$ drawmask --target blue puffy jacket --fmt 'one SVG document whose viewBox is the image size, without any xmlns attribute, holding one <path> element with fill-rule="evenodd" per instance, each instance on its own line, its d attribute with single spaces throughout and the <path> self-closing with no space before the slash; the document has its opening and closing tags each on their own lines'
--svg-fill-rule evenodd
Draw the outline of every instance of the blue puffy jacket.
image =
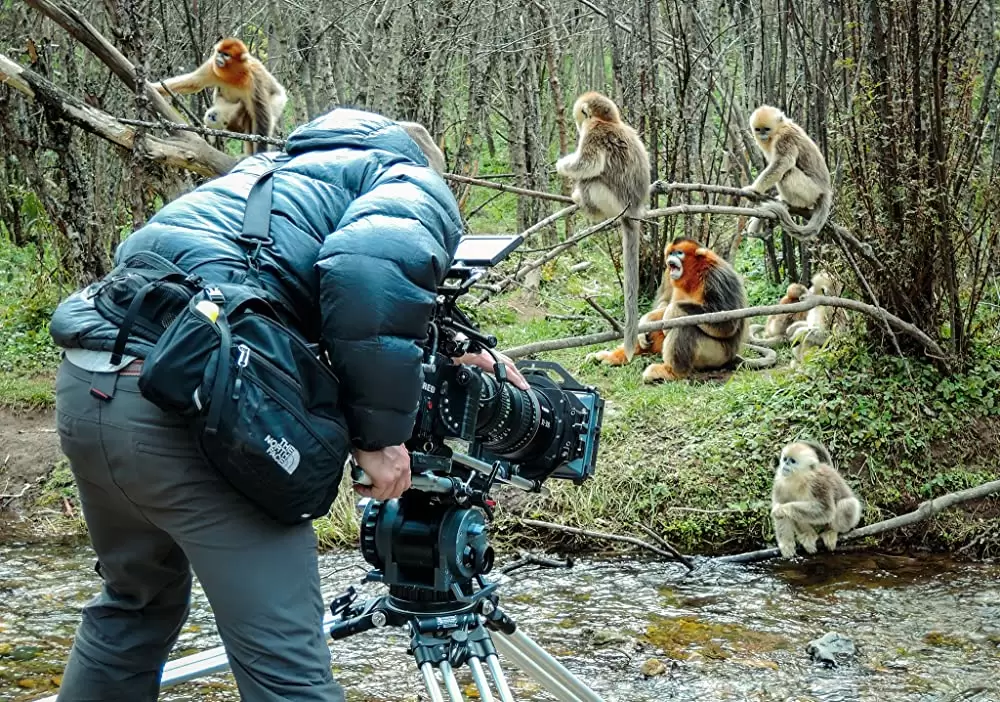
<svg viewBox="0 0 1000 702">
<path fill-rule="evenodd" d="M 293 131 L 284 149 L 292 158 L 275 173 L 270 228 L 274 243 L 260 252 L 260 278 L 268 291 L 280 297 L 300 318 L 302 331 L 310 341 L 325 341 L 340 384 L 341 405 L 355 446 L 369 450 L 402 443 L 411 435 L 422 382 L 420 341 L 424 340 L 437 289 L 449 267 L 463 229 L 456 201 L 442 178 L 430 168 L 422 151 L 400 126 L 380 115 L 339 108 Z M 235 240 L 241 229 L 246 197 L 256 177 L 277 154 L 272 152 L 242 160 L 233 170 L 168 204 L 117 248 L 115 264 L 143 249 L 152 251 L 210 282 L 238 281 L 247 269 L 247 253 Z M 59 306 L 49 326 L 58 346 L 111 350 L 117 331 L 79 291 Z M 127 352 L 144 357 L 150 349 L 135 341 L 128 346 Z"/>
</svg>

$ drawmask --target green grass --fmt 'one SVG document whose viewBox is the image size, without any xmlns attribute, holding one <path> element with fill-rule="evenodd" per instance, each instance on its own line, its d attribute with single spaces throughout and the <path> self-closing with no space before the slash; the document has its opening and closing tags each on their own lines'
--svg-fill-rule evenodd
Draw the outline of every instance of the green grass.
<svg viewBox="0 0 1000 702">
<path fill-rule="evenodd" d="M 803 367 L 789 369 L 787 349 L 778 368 L 765 371 L 738 371 L 723 380 L 699 378 L 651 386 L 641 383 L 641 371 L 649 360 L 641 358 L 622 368 L 608 368 L 585 361 L 592 348 L 555 351 L 543 357 L 560 363 L 581 382 L 597 385 L 607 403 L 595 478 L 580 486 L 549 480 L 549 496 L 524 496 L 501 502 L 495 527 L 498 544 L 551 543 L 562 537 L 525 530 L 516 517 L 529 516 L 592 529 L 634 534 L 637 522 L 650 526 L 685 552 L 706 553 L 756 548 L 773 540 L 768 516 L 771 475 L 779 451 L 786 442 L 807 437 L 825 442 L 866 505 L 866 523 L 911 510 L 924 499 L 998 478 L 1000 444 L 1000 352 L 984 342 L 968 372 L 945 379 L 926 363 L 899 360 L 869 350 L 849 333 L 808 357 Z M 471 295 L 464 306 L 481 329 L 497 335 L 502 349 L 544 339 L 606 331 L 607 325 L 582 298 L 592 294 L 612 314 L 622 319 L 620 288 L 606 248 L 620 245 L 614 233 L 597 237 L 545 266 L 537 294 L 518 290 L 478 306 Z M 45 265 L 34 250 L 0 247 L 0 406 L 24 409 L 52 405 L 52 372 L 58 359 L 45 327 L 59 294 L 44 275 Z M 899 536 L 901 543 L 956 548 L 976 540 L 979 551 L 996 549 L 995 510 L 984 508 L 975 515 L 956 509 Z M 355 546 L 359 519 L 347 478 L 330 515 L 314 523 L 322 546 Z M 759 242 L 752 241 L 744 249 L 736 265 L 745 278 L 751 305 L 771 302 L 784 292 L 766 281 Z M 498 205 L 477 231 L 509 231 L 509 207 Z M 571 265 L 588 260 L 591 267 L 573 273 Z"/>
<path fill-rule="evenodd" d="M 48 332 L 48 321 L 58 301 L 59 293 L 49 274 L 56 263 L 50 255 L 40 255 L 34 245 L 18 248 L 8 245 L 0 245 L 0 407 L 19 410 L 52 406 L 54 402 L 52 382 L 52 373 L 58 361 L 58 353 Z"/>
<path fill-rule="evenodd" d="M 496 530 L 500 541 L 512 545 L 553 541 L 554 534 L 526 531 L 516 517 L 528 516 L 591 529 L 635 534 L 637 522 L 650 526 L 687 553 L 711 553 L 756 548 L 773 540 L 769 518 L 770 483 L 778 454 L 785 443 L 805 437 L 823 441 L 866 506 L 866 524 L 914 509 L 920 501 L 1000 477 L 1000 354 L 984 344 L 967 373 L 943 379 L 931 365 L 871 353 L 852 335 L 845 335 L 822 350 L 810 353 L 802 367 L 788 367 L 789 352 L 783 349 L 778 369 L 736 372 L 724 380 L 695 379 L 650 386 L 640 382 L 647 359 L 637 359 L 624 368 L 609 368 L 585 361 L 590 348 L 549 352 L 543 357 L 560 363 L 579 381 L 597 386 L 608 403 L 595 477 L 582 486 L 549 480 L 550 495 L 501 502 Z M 518 291 L 470 310 L 481 327 L 499 336 L 501 349 L 550 338 L 603 331 L 607 326 L 581 298 L 595 292 L 608 311 L 622 317 L 613 274 L 598 242 L 547 265 L 536 301 Z M 953 549 L 992 532 L 995 525 L 988 510 L 979 519 L 955 509 L 903 535 L 903 541 Z M 319 522 L 329 543 L 352 544 L 356 538 L 357 515 L 341 506 L 336 518 Z M 782 293 L 741 261 L 751 299 L 758 304 L 773 300 Z M 568 270 L 577 260 L 592 260 L 594 265 L 579 274 Z M 545 319 L 544 313 L 580 316 L 584 319 Z M 989 536 L 979 546 L 995 548 L 997 539 Z"/>
</svg>

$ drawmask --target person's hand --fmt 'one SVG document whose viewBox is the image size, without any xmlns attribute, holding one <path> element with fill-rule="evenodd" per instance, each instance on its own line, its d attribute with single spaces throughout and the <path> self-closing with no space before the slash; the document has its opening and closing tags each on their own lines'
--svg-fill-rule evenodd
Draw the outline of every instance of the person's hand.
<svg viewBox="0 0 1000 702">
<path fill-rule="evenodd" d="M 354 484 L 354 490 L 360 495 L 380 500 L 388 500 L 400 497 L 411 486 L 410 455 L 404 445 L 398 445 L 384 448 L 376 451 L 365 451 L 355 448 L 353 452 L 355 460 L 360 468 L 371 479 L 371 485 Z"/>
<path fill-rule="evenodd" d="M 493 374 L 495 362 L 489 351 L 484 350 L 476 354 L 468 353 L 460 357 L 452 359 L 454 363 L 475 366 Z M 507 378 L 517 387 L 522 390 L 528 390 L 529 386 L 526 380 L 514 364 L 514 362 L 503 354 L 498 352 L 493 352 L 505 368 Z"/>
</svg>

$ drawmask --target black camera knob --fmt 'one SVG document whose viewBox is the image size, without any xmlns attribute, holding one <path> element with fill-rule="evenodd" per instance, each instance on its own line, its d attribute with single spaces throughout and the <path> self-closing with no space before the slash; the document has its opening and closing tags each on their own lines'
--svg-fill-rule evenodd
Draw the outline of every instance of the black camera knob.
<svg viewBox="0 0 1000 702">
<path fill-rule="evenodd" d="M 461 386 L 465 386 L 470 382 L 471 378 L 471 372 L 465 368 L 461 368 L 456 374 L 456 382 Z"/>
</svg>

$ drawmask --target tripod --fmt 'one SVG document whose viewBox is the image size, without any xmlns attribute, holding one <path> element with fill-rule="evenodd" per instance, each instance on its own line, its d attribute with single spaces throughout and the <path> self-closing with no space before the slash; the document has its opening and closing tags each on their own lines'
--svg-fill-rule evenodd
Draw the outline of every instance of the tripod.
<svg viewBox="0 0 1000 702">
<path fill-rule="evenodd" d="M 451 702 L 464 702 L 454 670 L 466 664 L 482 701 L 495 702 L 485 671 L 490 671 L 500 702 L 515 701 L 498 659 L 499 652 L 562 702 L 600 702 L 604 701 L 523 632 L 499 605 L 498 584 L 483 577 L 493 566 L 493 549 L 488 545 L 484 515 L 470 506 L 477 503 L 490 513 L 491 503 L 485 499 L 486 490 L 469 489 L 476 479 L 432 478 L 426 474 L 414 476 L 414 486 L 421 487 L 391 501 L 364 500 L 360 532 L 361 553 L 373 567 L 364 580 L 386 583 L 389 594 L 358 601 L 356 588 L 350 587 L 331 601 L 330 613 L 339 620 L 329 629 L 332 640 L 343 639 L 372 629 L 389 626 L 408 627 L 410 635 L 409 649 L 423 678 L 431 702 L 445 702 L 435 672 L 439 673 Z M 485 471 L 486 465 L 458 453 L 452 457 L 468 467 Z"/>
<path fill-rule="evenodd" d="M 448 597 L 427 597 L 427 593 L 394 587 L 385 595 L 356 604 L 356 591 L 352 586 L 332 601 L 330 609 L 333 615 L 343 617 L 330 630 L 331 638 L 338 640 L 375 628 L 408 626 L 411 637 L 409 653 L 413 656 L 420 671 L 431 702 L 445 702 L 435 671 L 439 672 L 451 702 L 462 702 L 464 698 L 455 675 L 455 668 L 466 664 L 482 701 L 491 702 L 495 699 L 484 669 L 488 669 L 495 685 L 500 702 L 516 702 L 498 659 L 498 652 L 534 679 L 561 702 L 602 702 L 604 701 L 536 643 L 518 629 L 516 624 L 497 604 L 496 583 L 488 584 L 479 576 L 482 595 L 469 602 Z"/>
</svg>

